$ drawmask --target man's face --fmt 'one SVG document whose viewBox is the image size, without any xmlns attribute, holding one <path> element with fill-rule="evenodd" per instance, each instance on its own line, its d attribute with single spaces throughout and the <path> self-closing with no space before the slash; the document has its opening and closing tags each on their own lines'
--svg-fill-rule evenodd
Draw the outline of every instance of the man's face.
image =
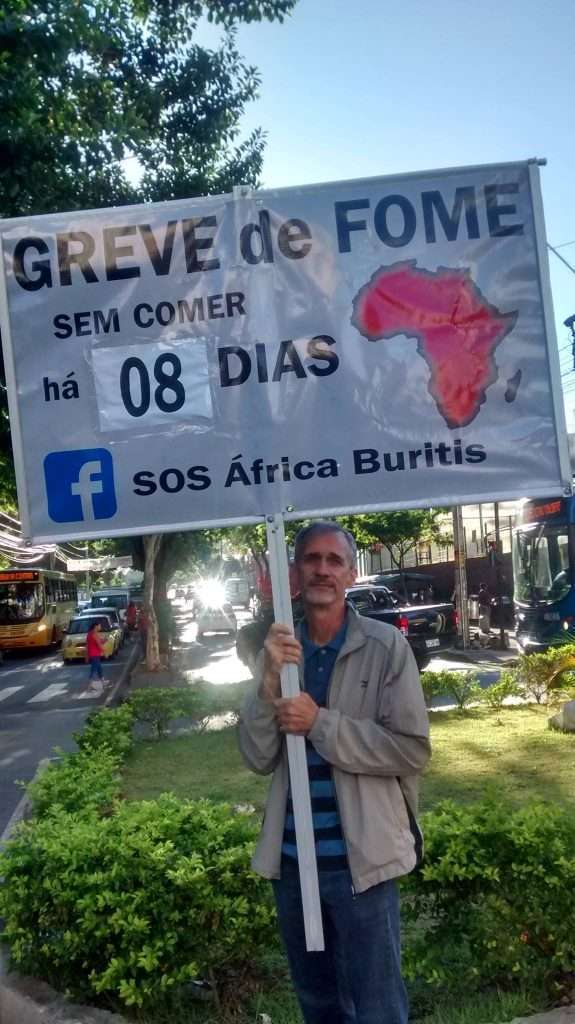
<svg viewBox="0 0 575 1024">
<path fill-rule="evenodd" d="M 356 573 L 351 558 L 351 552 L 344 536 L 335 532 L 327 532 L 309 538 L 295 566 L 302 598 L 305 605 L 318 608 L 343 607 L 345 598 L 345 590 L 354 584 Z"/>
</svg>

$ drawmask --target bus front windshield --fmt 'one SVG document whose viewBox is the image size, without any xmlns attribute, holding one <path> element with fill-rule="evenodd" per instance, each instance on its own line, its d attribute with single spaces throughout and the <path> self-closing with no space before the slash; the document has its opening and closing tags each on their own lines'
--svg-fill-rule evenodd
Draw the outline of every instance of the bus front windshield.
<svg viewBox="0 0 575 1024">
<path fill-rule="evenodd" d="M 12 582 L 10 583 L 0 583 L 0 625 L 7 625 L 37 621 L 44 615 L 44 589 L 42 583 L 34 583 Z"/>
<path fill-rule="evenodd" d="M 549 604 L 557 602 L 567 595 L 571 587 L 569 563 L 569 538 L 567 525 L 555 525 L 541 524 L 527 529 L 520 529 L 515 533 L 513 541 L 513 565 L 515 592 L 515 599 L 520 602 L 532 604 Z"/>
</svg>

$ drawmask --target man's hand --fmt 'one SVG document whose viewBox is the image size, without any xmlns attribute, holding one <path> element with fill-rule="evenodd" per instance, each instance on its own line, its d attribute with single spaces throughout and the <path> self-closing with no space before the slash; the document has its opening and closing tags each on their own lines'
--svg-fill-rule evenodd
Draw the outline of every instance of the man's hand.
<svg viewBox="0 0 575 1024">
<path fill-rule="evenodd" d="M 296 698 L 281 698 L 274 700 L 278 724 L 281 732 L 290 734 L 306 736 L 312 728 L 320 708 L 307 692 L 301 692 Z"/>
<path fill-rule="evenodd" d="M 280 673 L 283 665 L 289 663 L 298 664 L 302 655 L 302 646 L 289 628 L 283 624 L 275 623 L 269 629 L 264 646 L 264 671 L 263 680 L 260 692 L 264 699 L 273 700 L 281 695 Z"/>
</svg>

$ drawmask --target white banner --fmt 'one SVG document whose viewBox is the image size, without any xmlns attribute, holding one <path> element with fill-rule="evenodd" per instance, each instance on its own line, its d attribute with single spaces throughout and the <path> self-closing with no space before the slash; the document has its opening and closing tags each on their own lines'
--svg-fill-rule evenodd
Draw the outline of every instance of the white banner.
<svg viewBox="0 0 575 1024">
<path fill-rule="evenodd" d="M 126 556 L 104 556 L 92 558 L 78 559 L 68 559 L 66 563 L 67 571 L 72 572 L 102 571 L 115 568 L 131 568 L 133 563 L 132 555 Z"/>
<path fill-rule="evenodd" d="M 21 218 L 1 225 L 5 290 L 2 320 L 21 511 L 26 535 L 44 541 L 254 521 L 278 511 L 288 516 L 469 502 L 560 493 L 570 482 L 550 297 L 537 166 L 533 162 L 451 170 L 127 208 Z"/>
</svg>

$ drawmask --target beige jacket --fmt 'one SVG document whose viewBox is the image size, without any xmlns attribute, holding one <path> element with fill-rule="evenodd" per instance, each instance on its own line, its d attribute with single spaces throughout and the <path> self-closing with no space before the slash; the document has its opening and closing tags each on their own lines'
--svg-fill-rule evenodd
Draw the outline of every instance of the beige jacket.
<svg viewBox="0 0 575 1024">
<path fill-rule="evenodd" d="M 318 752 L 331 764 L 352 881 L 357 893 L 385 880 L 405 874 L 413 869 L 421 855 L 421 836 L 415 818 L 418 796 L 418 778 L 430 758 L 428 719 L 416 663 L 407 641 L 395 627 L 360 616 L 349 607 L 347 635 L 332 672 L 326 708 L 320 709 L 308 738 Z M 254 870 L 268 879 L 280 877 L 281 851 L 288 786 L 287 747 L 275 721 L 273 705 L 257 696 L 263 661 L 260 657 L 256 674 L 256 691 L 244 703 L 239 724 L 240 749 L 247 765 L 259 775 L 273 773 L 263 825 L 252 863 Z M 300 664 L 300 684 L 303 689 L 303 668 Z"/>
</svg>

